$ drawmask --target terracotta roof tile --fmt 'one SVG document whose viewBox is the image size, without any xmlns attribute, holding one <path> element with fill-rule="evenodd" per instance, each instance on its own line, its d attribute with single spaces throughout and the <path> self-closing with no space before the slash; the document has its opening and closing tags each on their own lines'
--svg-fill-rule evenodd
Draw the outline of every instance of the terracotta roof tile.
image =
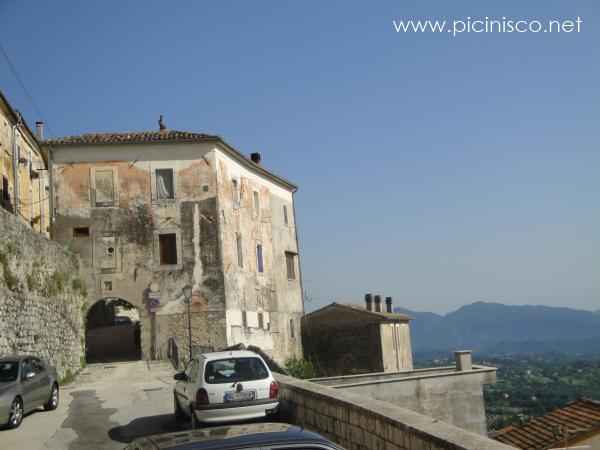
<svg viewBox="0 0 600 450">
<path fill-rule="evenodd" d="M 498 431 L 493 437 L 496 440 L 526 450 L 540 450 L 549 448 L 554 445 L 561 442 L 562 438 L 556 434 L 559 427 L 566 427 L 569 431 L 570 438 L 594 432 L 600 433 L 600 402 L 587 399 L 580 399 L 541 417 L 535 418 L 521 426 L 510 426 Z"/>
<path fill-rule="evenodd" d="M 61 137 L 43 141 L 43 144 L 50 145 L 70 145 L 111 144 L 129 144 L 140 143 L 163 142 L 199 142 L 209 140 L 220 139 L 218 136 L 200 133 L 172 130 L 164 130 L 160 131 L 124 132 L 120 133 L 86 133 L 81 135 Z"/>
</svg>

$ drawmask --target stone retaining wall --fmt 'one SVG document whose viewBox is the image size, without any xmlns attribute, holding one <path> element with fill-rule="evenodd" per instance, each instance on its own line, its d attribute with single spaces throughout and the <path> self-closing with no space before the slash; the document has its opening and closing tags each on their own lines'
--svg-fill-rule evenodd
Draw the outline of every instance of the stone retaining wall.
<svg viewBox="0 0 600 450">
<path fill-rule="evenodd" d="M 55 366 L 61 379 L 77 372 L 84 362 L 84 326 L 83 307 L 87 290 L 79 275 L 79 263 L 77 257 L 60 245 L 33 231 L 20 222 L 14 215 L 0 208 L 0 356 L 15 354 L 31 354 L 42 357 Z"/>
<path fill-rule="evenodd" d="M 277 374 L 276 377 L 280 383 L 280 396 L 283 419 L 315 431 L 349 450 L 509 450 L 514 448 L 482 436 L 456 427 L 424 415 L 380 401 L 309 382 Z"/>
</svg>

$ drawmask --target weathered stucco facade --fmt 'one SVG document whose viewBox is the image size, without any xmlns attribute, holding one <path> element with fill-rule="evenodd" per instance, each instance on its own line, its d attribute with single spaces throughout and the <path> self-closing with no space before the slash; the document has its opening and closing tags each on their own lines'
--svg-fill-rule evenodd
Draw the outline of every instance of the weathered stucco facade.
<svg viewBox="0 0 600 450">
<path fill-rule="evenodd" d="M 46 141 L 45 146 L 51 153 L 54 188 L 54 213 L 53 238 L 68 245 L 81 256 L 90 295 L 88 307 L 104 298 L 120 298 L 135 306 L 140 313 L 142 354 L 144 358 L 166 358 L 169 339 L 176 341 L 181 356 L 188 353 L 187 308 L 184 288 L 191 287 L 191 318 L 193 346 L 216 349 L 239 343 L 258 345 L 280 362 L 291 356 L 301 356 L 300 323 L 303 308 L 293 201 L 294 185 L 268 172 L 258 163 L 246 158 L 216 136 L 163 130 L 157 132 L 91 135 Z"/>
<path fill-rule="evenodd" d="M 36 139 L 18 112 L 13 109 L 0 91 L 0 207 L 18 216 L 20 220 L 34 231 L 49 236 L 48 229 L 50 222 L 49 209 L 49 181 L 45 154 L 41 150 Z"/>
</svg>

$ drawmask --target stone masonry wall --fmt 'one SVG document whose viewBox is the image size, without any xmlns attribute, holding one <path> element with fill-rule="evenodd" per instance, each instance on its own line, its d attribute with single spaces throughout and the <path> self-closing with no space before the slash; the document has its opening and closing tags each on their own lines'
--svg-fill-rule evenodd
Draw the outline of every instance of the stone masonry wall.
<svg viewBox="0 0 600 450">
<path fill-rule="evenodd" d="M 509 450 L 514 448 L 480 435 L 467 431 L 432 418 L 388 403 L 344 392 L 322 385 L 277 374 L 276 377 L 280 384 L 280 397 L 283 419 L 289 422 L 315 431 L 349 450 Z"/>
<path fill-rule="evenodd" d="M 60 380 L 80 370 L 84 357 L 84 326 L 82 308 L 85 301 L 86 289 L 79 276 L 79 260 L 61 245 L 35 233 L 13 215 L 0 208 L 0 356 L 15 354 L 31 354 L 42 357 L 56 367 Z"/>
</svg>

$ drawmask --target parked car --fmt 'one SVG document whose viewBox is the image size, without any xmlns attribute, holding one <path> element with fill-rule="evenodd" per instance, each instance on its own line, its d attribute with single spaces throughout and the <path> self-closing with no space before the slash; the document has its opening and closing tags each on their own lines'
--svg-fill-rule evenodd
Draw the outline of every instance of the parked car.
<svg viewBox="0 0 600 450">
<path fill-rule="evenodd" d="M 5 425 L 11 428 L 19 427 L 25 414 L 41 406 L 48 410 L 53 410 L 57 408 L 59 403 L 59 387 L 56 370 L 39 358 L 31 356 L 12 356 L 8 357 L 0 357 L 0 425 Z"/>
<path fill-rule="evenodd" d="M 343 450 L 342 448 L 332 443 L 316 433 L 305 430 L 296 426 L 280 423 L 255 423 L 244 425 L 222 426 L 199 430 L 162 434 L 137 439 L 127 446 L 125 450 L 156 450 L 160 449 L 197 450 L 227 450 L 248 449 L 281 450 L 295 449 L 302 450 Z"/>
<path fill-rule="evenodd" d="M 174 378 L 177 382 L 174 389 L 174 407 L 176 420 L 180 422 L 190 418 L 193 425 L 254 419 L 276 414 L 279 406 L 278 397 L 279 386 L 264 360 L 256 353 L 249 351 L 227 351 L 203 354 L 191 360 L 184 372 L 177 373 Z"/>
</svg>

